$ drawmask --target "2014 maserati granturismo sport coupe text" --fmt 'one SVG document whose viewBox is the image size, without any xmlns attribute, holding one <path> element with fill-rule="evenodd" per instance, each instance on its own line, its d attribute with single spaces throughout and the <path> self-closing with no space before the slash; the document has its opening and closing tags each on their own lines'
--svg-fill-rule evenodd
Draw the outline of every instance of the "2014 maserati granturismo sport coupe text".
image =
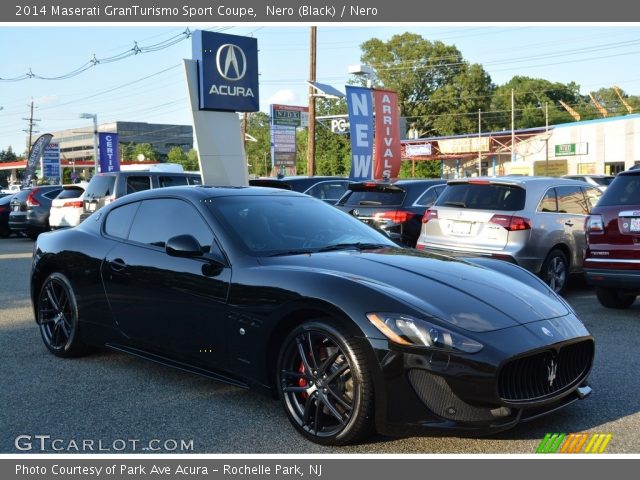
<svg viewBox="0 0 640 480">
<path fill-rule="evenodd" d="M 299 193 L 265 188 L 216 188 L 195 186 L 151 190 L 124 196 L 92 215 L 77 228 L 40 235 L 35 246 L 31 278 L 31 295 L 36 320 L 47 348 L 58 357 L 70 357 L 87 353 L 94 347 L 108 347 L 236 385 L 268 391 L 280 398 L 291 423 L 302 435 L 320 444 L 341 445 L 362 439 L 374 428 L 381 433 L 405 435 L 439 429 L 466 435 L 497 432 L 555 410 L 591 393 L 587 380 L 594 358 L 594 340 L 570 306 L 534 275 L 515 265 L 485 258 L 468 261 L 401 248 L 382 233 L 323 202 Z"/>
</svg>

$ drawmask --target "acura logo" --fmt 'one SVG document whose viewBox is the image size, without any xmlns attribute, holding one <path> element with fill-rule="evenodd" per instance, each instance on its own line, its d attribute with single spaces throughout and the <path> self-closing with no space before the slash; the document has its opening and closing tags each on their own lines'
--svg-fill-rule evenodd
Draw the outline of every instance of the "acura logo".
<svg viewBox="0 0 640 480">
<path fill-rule="evenodd" d="M 224 44 L 218 48 L 216 56 L 216 63 L 217 69 L 222 78 L 229 81 L 238 81 L 245 77 L 247 66 L 246 57 L 244 51 L 236 45 L 232 44 Z"/>
<path fill-rule="evenodd" d="M 547 378 L 550 387 L 552 387 L 554 382 L 556 378 L 557 370 L 557 363 L 552 359 L 547 366 L 548 375 Z"/>
</svg>

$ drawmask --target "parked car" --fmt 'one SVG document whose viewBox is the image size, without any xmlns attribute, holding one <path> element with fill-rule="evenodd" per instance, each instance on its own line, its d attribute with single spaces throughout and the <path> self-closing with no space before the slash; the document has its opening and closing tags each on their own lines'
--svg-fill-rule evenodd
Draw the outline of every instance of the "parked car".
<svg viewBox="0 0 640 480">
<path fill-rule="evenodd" d="M 17 193 L 22 189 L 21 185 L 17 184 L 13 184 L 9 185 L 5 188 L 1 190 L 0 189 L 0 193 L 5 194 L 13 194 Z"/>
<path fill-rule="evenodd" d="M 1 198 L 0 199 L 0 237 L 8 237 L 11 233 L 8 222 L 11 209 L 11 201 L 16 194 L 10 194 Z"/>
<path fill-rule="evenodd" d="M 567 178 L 575 180 L 583 181 L 588 183 L 604 192 L 608 186 L 612 182 L 615 177 L 612 175 L 586 175 L 566 175 L 562 178 Z"/>
<path fill-rule="evenodd" d="M 418 248 L 458 255 L 481 255 L 513 262 L 538 275 L 556 292 L 561 293 L 567 285 L 569 274 L 583 271 L 584 227 L 587 216 L 602 192 L 586 183 L 562 178 L 530 177 L 503 177 L 452 180 L 433 206 L 425 212 L 421 234 L 417 244 Z"/>
<path fill-rule="evenodd" d="M 351 184 L 343 197 L 336 203 L 336 207 L 352 215 L 370 226 L 384 231 L 395 241 L 406 246 L 415 247 L 421 228 L 421 220 L 426 209 L 433 204 L 446 185 L 446 180 L 438 179 L 426 179 L 412 180 L 406 179 L 393 182 L 364 182 Z"/>
<path fill-rule="evenodd" d="M 481 258 L 474 264 L 399 247 L 386 236 L 326 203 L 296 192 L 262 188 L 175 187 L 130 194 L 103 208 L 93 221 L 40 236 L 35 244 L 30 287 L 33 310 L 45 347 L 56 356 L 69 357 L 87 352 L 91 346 L 103 346 L 242 387 L 252 386 L 280 397 L 287 417 L 300 434 L 316 443 L 338 445 L 363 439 L 373 427 L 386 434 L 404 434 L 431 428 L 457 432 L 489 433 L 511 428 L 521 421 L 554 411 L 591 393 L 587 381 L 594 355 L 594 340 L 573 310 L 534 275 L 506 262 Z"/>
<path fill-rule="evenodd" d="M 94 212 L 116 199 L 128 194 L 151 189 L 184 185 L 202 185 L 202 178 L 200 174 L 196 173 L 173 172 L 169 171 L 121 171 L 119 172 L 101 173 L 91 178 L 83 197 L 83 211 L 81 215 L 81 222 Z"/>
<path fill-rule="evenodd" d="M 50 231 L 49 218 L 51 205 L 54 198 L 59 194 L 62 189 L 62 185 L 43 185 L 24 189 L 15 195 L 11 201 L 11 210 L 9 218 L 9 227 L 12 232 L 25 234 L 34 240 L 41 232 Z"/>
<path fill-rule="evenodd" d="M 597 297 L 602 305 L 609 308 L 627 308 L 631 306 L 640 292 L 640 170 L 632 169 L 618 174 L 593 210 L 587 221 L 586 227 L 587 243 L 584 262 L 586 279 L 589 284 L 594 285 Z"/>
<path fill-rule="evenodd" d="M 352 183 L 348 178 L 336 176 L 290 176 L 291 177 L 249 179 L 250 186 L 258 186 L 285 189 L 300 192 L 322 200 L 327 203 L 334 205 L 346 191 L 349 184 Z"/>
<path fill-rule="evenodd" d="M 83 195 L 88 182 L 63 186 L 63 190 L 58 195 L 52 202 L 49 220 L 50 227 L 53 229 L 77 226 L 80 222 L 80 218 L 83 211 Z"/>
</svg>

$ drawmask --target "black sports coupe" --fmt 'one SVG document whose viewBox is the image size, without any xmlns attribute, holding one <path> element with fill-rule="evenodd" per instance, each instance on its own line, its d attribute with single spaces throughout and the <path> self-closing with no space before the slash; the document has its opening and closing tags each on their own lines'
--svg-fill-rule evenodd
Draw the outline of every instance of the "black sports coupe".
<svg viewBox="0 0 640 480">
<path fill-rule="evenodd" d="M 587 381 L 594 357 L 594 340 L 570 306 L 535 276 L 517 266 L 493 259 L 460 260 L 399 247 L 383 234 L 323 202 L 295 192 L 257 187 L 193 187 L 160 188 L 125 196 L 93 214 L 77 228 L 40 235 L 35 245 L 31 279 L 31 296 L 36 320 L 47 348 L 56 356 L 69 357 L 87 353 L 93 347 L 107 347 L 233 384 L 265 390 L 280 398 L 291 423 L 302 435 L 320 444 L 340 445 L 359 440 L 374 428 L 383 434 L 408 435 L 435 428 L 465 435 L 497 432 L 555 410 L 591 393 Z"/>
</svg>

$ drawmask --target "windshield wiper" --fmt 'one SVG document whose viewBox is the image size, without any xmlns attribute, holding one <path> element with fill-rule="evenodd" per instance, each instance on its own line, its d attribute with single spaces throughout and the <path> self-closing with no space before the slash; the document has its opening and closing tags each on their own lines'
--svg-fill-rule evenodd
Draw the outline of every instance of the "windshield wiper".
<svg viewBox="0 0 640 480">
<path fill-rule="evenodd" d="M 442 204 L 444 205 L 451 206 L 455 206 L 459 207 L 466 208 L 466 203 L 461 201 L 447 201 Z"/>
<path fill-rule="evenodd" d="M 354 249 L 362 251 L 363 250 L 370 250 L 393 247 L 387 244 L 369 243 L 355 242 L 357 243 L 342 243 L 330 245 L 320 248 L 315 251 L 320 252 L 324 252 L 340 250 Z"/>
<path fill-rule="evenodd" d="M 286 256 L 299 255 L 315 253 L 318 250 L 310 249 L 293 249 L 291 250 L 279 252 L 269 255 L 271 257 Z"/>
</svg>

